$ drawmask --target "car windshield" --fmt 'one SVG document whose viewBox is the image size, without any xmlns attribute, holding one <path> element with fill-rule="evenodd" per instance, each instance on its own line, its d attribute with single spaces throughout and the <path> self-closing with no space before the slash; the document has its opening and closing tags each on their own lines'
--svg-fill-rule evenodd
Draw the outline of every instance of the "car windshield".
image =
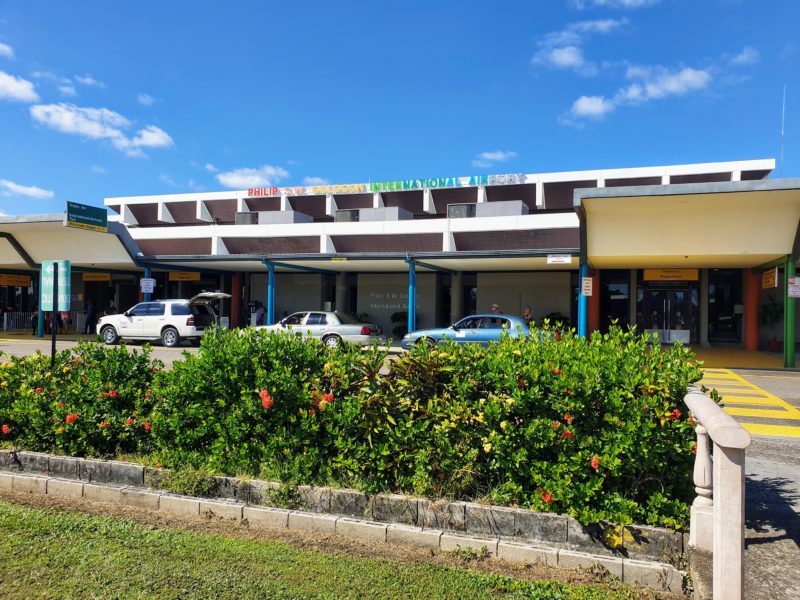
<svg viewBox="0 0 800 600">
<path fill-rule="evenodd" d="M 335 313 L 334 313 L 339 320 L 341 324 L 357 324 L 358 322 L 353 316 L 336 311 Z"/>
</svg>

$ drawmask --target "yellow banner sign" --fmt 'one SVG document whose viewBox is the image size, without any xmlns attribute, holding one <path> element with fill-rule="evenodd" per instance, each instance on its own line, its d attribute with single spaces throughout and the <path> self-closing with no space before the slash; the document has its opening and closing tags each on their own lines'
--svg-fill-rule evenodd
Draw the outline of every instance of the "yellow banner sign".
<svg viewBox="0 0 800 600">
<path fill-rule="evenodd" d="M 778 268 L 774 267 L 763 272 L 762 275 L 762 288 L 767 289 L 778 288 Z"/>
<path fill-rule="evenodd" d="M 29 287 L 31 284 L 31 278 L 29 275 L 9 274 L 0 274 L 0 286 Z"/>
<path fill-rule="evenodd" d="M 168 277 L 169 281 L 200 281 L 202 275 L 198 272 L 184 272 L 182 271 L 174 272 L 170 271 Z"/>
<path fill-rule="evenodd" d="M 84 272 L 82 275 L 82 281 L 87 282 L 111 282 L 111 273 Z"/>
<path fill-rule="evenodd" d="M 698 281 L 699 277 L 699 269 L 644 269 L 644 281 Z"/>
</svg>

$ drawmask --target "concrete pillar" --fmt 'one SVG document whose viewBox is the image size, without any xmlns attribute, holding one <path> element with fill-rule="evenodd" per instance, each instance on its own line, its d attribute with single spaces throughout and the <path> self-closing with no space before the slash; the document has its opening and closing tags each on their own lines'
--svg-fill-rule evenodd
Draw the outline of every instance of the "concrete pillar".
<svg viewBox="0 0 800 600">
<path fill-rule="evenodd" d="M 744 299 L 744 348 L 749 351 L 757 351 L 759 347 L 759 305 L 760 299 L 761 277 L 759 273 L 755 273 L 750 269 L 745 269 L 743 273 L 744 277 L 745 296 Z"/>
<path fill-rule="evenodd" d="M 715 444 L 713 456 L 713 557 L 713 597 L 735 600 L 743 599 L 744 581 L 744 482 L 745 449 L 722 447 Z"/>
<path fill-rule="evenodd" d="M 241 323 L 242 294 L 243 284 L 243 273 L 236 273 L 232 276 L 231 295 L 231 309 L 230 328 L 240 327 Z"/>
<path fill-rule="evenodd" d="M 699 284 L 700 288 L 699 293 L 699 342 L 702 347 L 707 347 L 710 345 L 708 341 L 708 304 L 709 300 L 708 287 L 708 269 L 701 269 L 700 272 Z"/>
<path fill-rule="evenodd" d="M 463 317 L 463 272 L 459 272 L 451 274 L 451 303 L 450 318 L 452 324 Z"/>
<path fill-rule="evenodd" d="M 335 285 L 335 310 L 342 312 L 347 312 L 348 302 L 348 298 L 347 273 L 337 273 Z"/>
<path fill-rule="evenodd" d="M 479 186 L 477 190 L 477 201 L 478 203 L 482 203 L 486 202 L 486 191 L 484 186 Z"/>
</svg>

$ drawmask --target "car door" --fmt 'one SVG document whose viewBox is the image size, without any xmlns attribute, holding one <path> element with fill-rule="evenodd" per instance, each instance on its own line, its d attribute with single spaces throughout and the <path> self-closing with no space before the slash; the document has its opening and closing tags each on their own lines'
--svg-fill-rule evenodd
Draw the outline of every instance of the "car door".
<svg viewBox="0 0 800 600">
<path fill-rule="evenodd" d="M 280 329 L 286 331 L 301 331 L 306 319 L 308 312 L 297 312 L 286 317 L 280 321 Z"/>
<path fill-rule="evenodd" d="M 480 331 L 480 326 L 482 321 L 482 317 L 476 317 L 472 316 L 459 320 L 453 327 L 454 333 L 454 342 L 462 344 L 478 341 L 478 335 Z M 447 335 L 448 339 L 453 336 Z"/>
<path fill-rule="evenodd" d="M 310 312 L 308 315 L 303 328 L 305 335 L 309 335 L 312 337 L 323 337 L 328 330 L 328 326 L 327 315 L 322 312 Z"/>
<path fill-rule="evenodd" d="M 147 303 L 141 303 L 136 305 L 124 313 L 115 317 L 115 323 L 120 337 L 133 338 L 142 337 L 143 333 L 144 322 L 147 312 Z"/>
<path fill-rule="evenodd" d="M 152 302 L 150 303 L 145 303 L 147 311 L 143 320 L 142 333 L 142 337 L 153 338 L 160 337 L 162 328 L 165 325 L 167 317 L 165 313 L 165 304 L 161 302 Z"/>
<path fill-rule="evenodd" d="M 509 326 L 509 321 L 502 317 L 487 316 L 482 319 L 476 338 L 476 341 L 480 342 L 481 344 L 486 345 L 491 342 L 499 340 L 505 328 L 507 330 Z"/>
</svg>

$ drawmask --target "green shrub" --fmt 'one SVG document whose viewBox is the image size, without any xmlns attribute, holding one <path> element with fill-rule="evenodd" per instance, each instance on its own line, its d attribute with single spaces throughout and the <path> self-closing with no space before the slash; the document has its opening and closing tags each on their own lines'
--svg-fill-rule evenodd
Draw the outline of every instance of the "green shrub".
<svg viewBox="0 0 800 600">
<path fill-rule="evenodd" d="M 125 345 L 113 348 L 82 342 L 77 347 L 59 352 L 51 369 L 51 358 L 40 353 L 29 356 L 3 356 L 4 362 L 0 367 L 0 422 L 9 430 L 1 439 L 28 449 L 69 454 L 79 456 L 111 456 L 121 453 L 140 453 L 149 450 L 150 413 L 152 409 L 152 385 L 154 373 L 163 367 L 161 362 L 150 358 L 150 349 L 147 345 L 140 351 L 129 351 Z"/>
</svg>

